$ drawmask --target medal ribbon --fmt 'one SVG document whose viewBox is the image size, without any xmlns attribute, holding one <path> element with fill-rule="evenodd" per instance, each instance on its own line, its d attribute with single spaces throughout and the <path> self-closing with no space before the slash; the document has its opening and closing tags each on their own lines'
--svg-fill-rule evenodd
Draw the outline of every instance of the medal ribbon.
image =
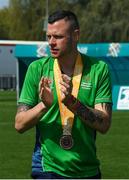
<svg viewBox="0 0 129 180">
<path fill-rule="evenodd" d="M 73 124 L 74 119 L 74 115 L 61 101 L 61 91 L 60 89 L 61 87 L 59 82 L 62 80 L 61 71 L 59 66 L 58 61 L 56 58 L 54 61 L 54 74 L 56 87 L 58 100 L 60 113 L 61 115 L 61 119 L 63 130 L 63 134 L 70 135 L 71 135 L 71 131 Z M 77 59 L 75 65 L 74 72 L 72 80 L 73 87 L 72 90 L 72 95 L 77 98 L 79 88 L 82 74 L 82 61 L 80 53 L 78 53 Z M 65 128 L 66 127 L 68 128 Z"/>
</svg>

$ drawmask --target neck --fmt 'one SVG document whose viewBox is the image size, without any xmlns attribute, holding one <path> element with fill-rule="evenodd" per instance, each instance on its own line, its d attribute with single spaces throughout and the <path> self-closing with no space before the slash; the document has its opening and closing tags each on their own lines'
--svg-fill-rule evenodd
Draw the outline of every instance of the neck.
<svg viewBox="0 0 129 180">
<path fill-rule="evenodd" d="M 63 73 L 69 76 L 72 76 L 73 74 L 76 61 L 78 53 L 78 52 L 71 54 L 62 58 L 59 58 L 58 61 L 59 64 L 62 72 Z"/>
</svg>

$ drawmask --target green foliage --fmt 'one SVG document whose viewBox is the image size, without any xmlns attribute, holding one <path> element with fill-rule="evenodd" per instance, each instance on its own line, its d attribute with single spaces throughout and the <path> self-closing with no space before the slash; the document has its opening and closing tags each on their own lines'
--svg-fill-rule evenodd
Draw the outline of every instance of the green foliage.
<svg viewBox="0 0 129 180">
<path fill-rule="evenodd" d="M 9 39 L 9 30 L 8 17 L 8 13 L 9 15 L 8 10 L 7 8 L 0 10 L 0 39 L 4 39 L 2 40 L 7 39 Z"/>
<path fill-rule="evenodd" d="M 37 0 L 39 1 L 31 0 L 10 0 L 10 4 L 8 9 L 0 10 L 0 38 L 3 39 L 30 40 L 45 40 L 46 36 L 44 26 L 45 20 L 47 17 L 47 1 L 48 3 L 48 14 L 58 9 L 66 9 L 74 11 L 77 15 L 79 19 L 80 23 L 81 31 L 80 42 L 83 43 L 109 42 L 129 42 L 129 22 L 128 24 L 129 14 L 128 8 L 129 6 L 129 1 L 127 0 L 68 0 Z"/>
<path fill-rule="evenodd" d="M 41 1 L 29 0 L 11 0 L 10 3 L 10 23 L 11 21 L 10 28 L 10 35 L 11 39 L 24 40 L 42 40 L 43 33 L 42 35 L 43 18 L 44 14 L 42 7 L 43 7 L 42 3 L 39 2 Z"/>
<path fill-rule="evenodd" d="M 128 33 L 129 33 L 128 19 L 129 13 L 128 9 L 129 1 L 123 0 L 124 1 L 116 0 L 101 0 L 95 1 L 97 0 L 91 0 L 86 9 L 86 10 L 83 15 L 83 21 L 81 24 L 83 24 L 82 30 L 83 32 L 81 38 L 82 39 L 86 39 L 86 42 L 92 43 L 99 42 L 127 42 L 129 39 Z M 84 31 L 84 26 L 85 28 L 85 34 Z M 87 18 L 84 19 L 84 16 L 85 17 Z"/>
</svg>

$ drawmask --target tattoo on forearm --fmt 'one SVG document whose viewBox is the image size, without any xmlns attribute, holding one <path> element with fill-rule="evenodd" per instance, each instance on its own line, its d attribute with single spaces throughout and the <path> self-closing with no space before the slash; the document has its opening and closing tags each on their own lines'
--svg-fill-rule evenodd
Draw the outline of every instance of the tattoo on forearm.
<svg viewBox="0 0 129 180">
<path fill-rule="evenodd" d="M 77 108 L 77 115 L 83 119 L 84 120 L 86 120 L 90 122 L 90 123 L 99 122 L 97 123 L 102 124 L 105 117 L 105 116 L 104 112 L 101 111 L 96 109 L 92 109 L 88 107 L 83 105 L 83 104 L 80 103 L 80 107 Z M 104 111 L 105 110 L 110 116 L 111 113 L 111 108 L 112 110 L 111 105 L 112 104 L 102 103 L 102 107 Z"/>
<path fill-rule="evenodd" d="M 92 123 L 96 121 L 100 124 L 103 122 L 103 112 L 102 112 L 98 110 L 94 110 L 96 109 L 92 110 L 94 109 L 90 110 L 92 109 L 87 110 L 89 111 L 87 114 L 87 120 L 91 122 Z"/>
<path fill-rule="evenodd" d="M 76 114 L 82 119 L 90 122 L 91 123 L 95 123 L 93 122 L 98 121 L 100 123 L 102 123 L 103 120 L 102 115 L 102 114 L 104 114 L 99 111 L 94 110 L 89 108 L 88 107 L 83 105 L 83 104 L 80 103 L 80 107 L 79 105 L 76 111 Z"/>
<path fill-rule="evenodd" d="M 65 105 L 73 112 L 78 116 L 85 121 L 87 121 L 92 124 L 95 122 L 99 122 L 97 123 L 102 124 L 103 120 L 104 120 L 105 116 L 104 112 L 99 110 L 90 108 L 84 105 L 79 101 L 72 96 L 73 97 L 68 97 L 70 98 L 66 100 Z M 110 104 L 106 103 L 101 103 L 102 109 L 110 115 L 112 110 L 110 109 L 112 109 L 112 105 L 109 103 Z"/>
<path fill-rule="evenodd" d="M 24 111 L 26 111 L 32 108 L 32 107 L 26 104 L 21 104 L 21 102 L 18 106 L 17 111 L 17 113 Z"/>
</svg>

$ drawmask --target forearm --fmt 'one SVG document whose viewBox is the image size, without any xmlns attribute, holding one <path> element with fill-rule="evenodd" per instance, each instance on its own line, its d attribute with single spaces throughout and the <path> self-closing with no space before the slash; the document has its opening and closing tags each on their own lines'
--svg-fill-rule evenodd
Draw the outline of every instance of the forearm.
<svg viewBox="0 0 129 180">
<path fill-rule="evenodd" d="M 38 122 L 40 118 L 43 114 L 44 113 L 45 113 L 47 109 L 46 108 L 42 102 L 41 102 L 34 107 L 30 109 L 26 109 L 26 107 L 25 106 L 21 106 L 23 107 L 19 110 L 18 111 L 15 118 L 15 127 L 18 132 L 22 133 L 31 128 L 35 126 Z"/>
<path fill-rule="evenodd" d="M 70 96 L 66 98 L 63 102 L 70 110 L 82 120 L 85 124 L 94 129 L 102 133 L 106 133 L 110 126 L 111 122 L 111 110 L 109 111 L 104 111 L 96 109 L 94 109 L 82 104 L 82 103 L 73 96 L 72 95 L 68 95 Z"/>
</svg>

